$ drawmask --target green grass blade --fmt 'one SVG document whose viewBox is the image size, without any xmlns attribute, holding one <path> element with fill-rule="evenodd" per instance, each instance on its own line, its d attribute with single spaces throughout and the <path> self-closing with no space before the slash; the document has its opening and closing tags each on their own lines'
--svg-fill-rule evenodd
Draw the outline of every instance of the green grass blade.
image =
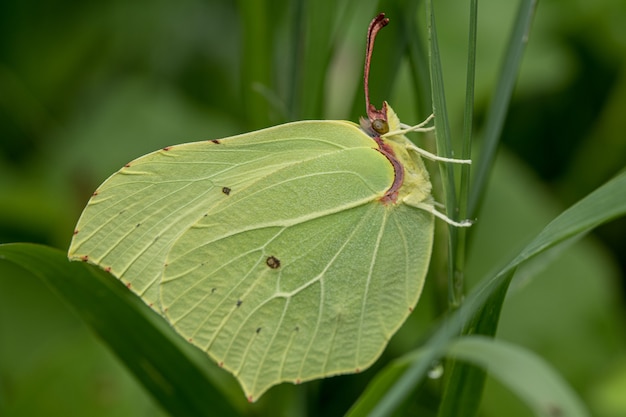
<svg viewBox="0 0 626 417">
<path fill-rule="evenodd" d="M 471 0 L 470 4 L 468 52 L 467 70 L 466 77 L 466 93 L 464 114 L 463 137 L 463 148 L 461 156 L 462 160 L 471 158 L 471 149 L 473 125 L 474 113 L 474 106 L 476 67 L 477 31 L 478 9 L 478 0 Z M 466 187 L 464 178 L 469 179 L 469 166 L 463 164 L 462 170 L 461 193 L 466 192 L 464 188 L 469 188 L 469 184 Z M 466 215 L 463 211 L 462 215 Z"/>
<path fill-rule="evenodd" d="M 355 18 L 354 8 L 370 9 L 370 2 L 357 2 L 357 0 L 345 0 L 337 1 L 325 0 L 313 2 L 298 0 L 290 5 L 293 10 L 291 19 L 290 60 L 290 67 L 284 77 L 288 79 L 287 98 L 287 106 L 290 120 L 311 119 L 323 119 L 326 114 L 329 69 L 339 43 L 345 36 L 351 20 Z M 368 21 L 366 19 L 363 23 L 363 39 L 364 41 Z M 355 80 L 362 89 L 362 79 Z M 361 101 L 360 114 L 365 106 Z M 357 115 L 353 120 L 359 120 Z"/>
<path fill-rule="evenodd" d="M 431 79 L 433 110 L 435 116 L 435 120 L 437 144 L 437 154 L 446 157 L 453 157 L 452 152 L 451 135 L 446 103 L 443 75 L 443 71 L 438 44 L 435 16 L 432 1 L 426 1 L 429 32 L 430 69 Z M 443 181 L 442 181 L 446 198 L 446 205 L 447 213 L 450 217 L 455 211 L 456 205 L 456 197 L 454 175 L 448 164 L 439 164 Z"/>
<path fill-rule="evenodd" d="M 512 94 L 519 70 L 522 58 L 528 39 L 533 16 L 538 0 L 522 0 L 519 7 L 513 30 L 506 49 L 506 54 L 502 71 L 495 90 L 495 95 L 492 100 L 487 115 L 480 155 L 473 167 L 474 178 L 469 196 L 468 215 L 473 217 L 476 213 L 484 192 L 485 187 L 490 173 Z"/>
<path fill-rule="evenodd" d="M 241 29 L 241 90 L 245 119 L 249 128 L 254 129 L 266 127 L 270 124 L 269 100 L 259 91 L 272 91 L 272 62 L 273 52 L 271 38 L 271 20 L 268 15 L 268 7 L 265 0 L 240 0 L 239 5 Z"/>
<path fill-rule="evenodd" d="M 116 279 L 98 268 L 82 263 L 68 261 L 65 253 L 49 247 L 31 244 L 0 244 L 0 261 L 14 263 L 35 275 L 63 299 L 113 351 L 162 406 L 165 411 L 177 416 L 235 416 L 240 415 L 226 399 L 223 392 L 215 387 L 215 382 L 207 371 L 211 367 L 216 368 L 204 354 L 187 343 L 155 313 Z M 226 374 L 217 369 L 213 370 Z"/>
<path fill-rule="evenodd" d="M 470 159 L 473 135 L 475 84 L 476 60 L 477 19 L 478 11 L 478 0 L 471 0 L 470 4 L 468 53 L 466 83 L 466 92 L 462 141 L 463 146 L 461 154 L 461 159 Z M 453 287 L 456 292 L 455 299 L 460 299 L 465 291 L 464 277 L 465 271 L 466 241 L 469 230 L 462 228 L 458 230 L 457 245 L 455 256 L 455 270 L 453 276 Z M 470 165 L 463 165 L 460 167 L 461 175 L 459 193 L 459 219 L 467 219 L 467 211 L 470 181 Z"/>
<path fill-rule="evenodd" d="M 447 374 L 445 388 L 438 413 L 438 417 L 448 417 L 463 415 L 468 417 L 476 415 L 486 379 L 486 373 L 481 369 L 468 364 L 449 359 L 446 367 L 450 370 Z M 473 129 L 476 58 L 477 19 L 478 9 L 478 0 L 471 0 L 470 5 L 468 51 L 465 107 L 461 159 L 470 159 Z M 466 327 L 464 333 L 495 335 L 502 305 L 507 289 L 503 286 L 503 290 L 495 292 L 485 305 Z M 457 244 L 455 254 L 454 272 L 452 276 L 452 289 L 455 293 L 453 300 L 461 300 L 465 291 L 465 264 L 467 236 L 470 230 L 462 228 L 457 231 Z M 470 165 L 461 165 L 461 172 L 459 206 L 459 218 L 467 218 L 467 208 L 470 180 Z M 510 279 L 514 274 L 509 274 Z"/>
<path fill-rule="evenodd" d="M 359 399 L 350 409 L 345 417 L 365 417 L 370 415 L 370 413 L 402 374 L 407 370 L 411 363 L 418 361 L 427 353 L 422 349 L 418 349 L 394 360 L 377 373 L 367 386 L 366 389 Z"/>
<path fill-rule="evenodd" d="M 453 417 L 461 415 L 468 417 L 476 415 L 480 402 L 486 378 L 486 372 L 482 369 L 473 365 L 450 358 L 446 361 L 447 375 L 444 394 L 438 413 L 438 417 Z M 502 306 L 508 289 L 508 285 L 516 270 L 512 270 L 502 279 L 502 283 L 471 318 L 463 330 L 463 334 L 473 334 L 489 336 L 495 336 Z"/>
<path fill-rule="evenodd" d="M 428 48 L 423 38 L 422 32 L 419 30 L 418 23 L 414 17 L 410 15 L 410 18 L 405 18 L 406 24 L 406 36 L 410 41 L 408 47 L 409 61 L 415 93 L 416 108 L 418 109 L 416 120 L 425 120 L 432 112 L 432 95 L 430 81 L 430 75 L 428 53 Z"/>
<path fill-rule="evenodd" d="M 445 324 L 441 325 L 426 344 L 427 352 L 420 361 L 413 363 L 395 382 L 377 405 L 371 412 L 371 416 L 385 416 L 390 414 L 402 403 L 424 376 L 431 365 L 443 355 L 448 344 L 459 333 L 469 317 L 474 316 L 486 303 L 489 298 L 497 291 L 505 291 L 508 285 L 508 277 L 520 264 L 554 247 L 575 237 L 581 236 L 599 225 L 626 214 L 626 172 L 623 172 L 565 211 L 544 228 L 513 260 L 494 276 L 484 279 L 468 296 L 465 303 L 447 319 Z"/>
<path fill-rule="evenodd" d="M 521 347 L 506 342 L 478 336 L 470 336 L 461 338 L 452 343 L 447 352 L 458 359 L 472 363 L 488 370 L 489 374 L 505 385 L 522 400 L 533 411 L 535 416 L 544 417 L 564 416 L 573 417 L 586 417 L 590 415 L 582 402 L 571 388 L 549 364 L 531 352 Z"/>
<path fill-rule="evenodd" d="M 297 0 L 291 3 L 289 14 L 290 20 L 292 24 L 289 30 L 290 37 L 289 41 L 286 73 L 284 74 L 286 81 L 285 91 L 286 113 L 286 117 L 288 121 L 297 120 L 300 110 L 300 105 L 299 101 L 301 92 L 299 86 L 301 78 L 302 67 L 300 53 L 303 42 L 304 31 L 302 29 L 305 18 L 304 9 L 305 11 L 305 2 L 301 0 Z"/>
<path fill-rule="evenodd" d="M 324 100 L 326 76 L 334 49 L 334 44 L 332 28 L 337 17 L 335 13 L 328 12 L 337 8 L 336 4 L 327 0 L 312 2 L 304 2 L 298 26 L 295 30 L 300 31 L 299 37 L 300 43 L 297 47 L 296 53 L 298 53 L 297 60 L 296 100 L 297 112 L 292 114 L 293 119 L 318 119 L 322 117 Z"/>
<path fill-rule="evenodd" d="M 430 60 L 430 68 L 432 91 L 433 111 L 435 118 L 437 155 L 453 158 L 450 126 L 447 110 L 441 60 L 438 43 L 435 14 L 434 8 L 431 0 L 428 0 L 426 5 L 428 24 Z M 453 308 L 457 308 L 461 302 L 460 289 L 456 290 L 454 275 L 455 277 L 458 243 L 458 227 L 448 226 L 448 303 Z M 441 175 L 447 216 L 452 219 L 456 219 L 458 214 L 456 190 L 456 184 L 454 176 L 454 170 L 450 163 L 439 163 L 439 167 Z"/>
</svg>

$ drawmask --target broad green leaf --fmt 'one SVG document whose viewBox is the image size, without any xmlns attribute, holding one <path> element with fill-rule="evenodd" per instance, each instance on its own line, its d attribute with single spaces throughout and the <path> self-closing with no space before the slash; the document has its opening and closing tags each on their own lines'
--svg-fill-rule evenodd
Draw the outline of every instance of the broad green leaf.
<svg viewBox="0 0 626 417">
<path fill-rule="evenodd" d="M 44 246 L 29 244 L 0 244 L 0 261 L 10 262 L 30 272 L 40 279 L 70 305 L 89 326 L 99 335 L 152 394 L 161 405 L 173 415 L 188 416 L 237 416 L 237 412 L 226 400 L 223 392 L 215 387 L 215 377 L 211 375 L 210 363 L 192 347 L 184 342 L 154 313 L 108 274 L 92 266 L 82 263 L 68 262 L 66 257 L 61 251 Z"/>
<path fill-rule="evenodd" d="M 479 336 L 469 336 L 460 338 L 453 342 L 447 350 L 447 354 L 460 360 L 467 361 L 486 369 L 489 374 L 505 385 L 526 403 L 537 417 L 552 417 L 561 415 L 571 417 L 582 417 L 590 415 L 584 405 L 574 392 L 552 368 L 549 364 L 528 350 L 510 343 Z"/>
<path fill-rule="evenodd" d="M 442 354 L 477 365 L 505 385 L 518 396 L 539 416 L 551 417 L 558 415 L 577 417 L 589 415 L 584 405 L 562 378 L 542 359 L 524 348 L 505 342 L 482 336 L 465 336 L 450 342 Z M 364 416 L 370 413 L 397 379 L 413 364 L 422 361 L 430 352 L 429 348 L 425 347 L 398 358 L 378 373 L 369 385 L 361 400 L 349 411 L 348 416 Z"/>
<path fill-rule="evenodd" d="M 183 336 L 236 376 L 250 401 L 254 401 L 271 386 L 284 381 L 297 383 L 316 378 L 365 370 L 379 357 L 390 338 L 410 314 L 420 295 L 430 257 L 434 221 L 429 179 L 418 153 L 406 136 L 395 134 L 400 124 L 390 107 L 387 116 L 391 131 L 383 148 L 354 123 L 335 121 L 296 122 L 230 138 L 172 146 L 137 159 L 109 178 L 94 194 L 77 225 L 69 253 L 70 258 L 94 263 L 117 277 L 165 319 Z"/>
</svg>

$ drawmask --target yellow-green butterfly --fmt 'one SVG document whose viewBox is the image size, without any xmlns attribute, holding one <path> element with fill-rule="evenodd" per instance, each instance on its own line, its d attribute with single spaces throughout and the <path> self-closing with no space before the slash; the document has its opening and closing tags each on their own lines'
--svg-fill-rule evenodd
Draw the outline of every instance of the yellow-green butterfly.
<svg viewBox="0 0 626 417">
<path fill-rule="evenodd" d="M 299 382 L 333 375 L 363 371 L 374 362 L 417 303 L 427 271 L 433 239 L 434 215 L 456 226 L 467 226 L 468 222 L 455 223 L 436 210 L 431 195 L 431 185 L 420 155 L 436 160 L 469 163 L 437 157 L 416 147 L 403 135 L 410 131 L 427 131 L 431 117 L 418 126 L 406 129 L 386 102 L 380 111 L 370 104 L 367 84 L 372 48 L 377 31 L 389 22 L 382 13 L 369 24 L 365 71 L 367 116 L 359 125 L 345 121 L 300 121 L 228 138 L 171 146 L 134 160 L 105 181 L 93 195 L 77 223 L 68 258 L 97 264 L 125 283 L 184 337 L 237 377 L 250 401 L 258 399 L 269 387 L 284 381 Z"/>
</svg>

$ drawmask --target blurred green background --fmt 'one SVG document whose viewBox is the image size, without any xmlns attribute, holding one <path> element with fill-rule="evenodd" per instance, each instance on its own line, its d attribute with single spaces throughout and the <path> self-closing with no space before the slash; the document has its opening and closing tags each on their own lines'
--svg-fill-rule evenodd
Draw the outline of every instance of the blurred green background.
<svg viewBox="0 0 626 417">
<path fill-rule="evenodd" d="M 364 112 L 352 110 L 360 91 L 366 27 L 377 11 L 386 11 L 392 26 L 407 7 L 400 1 L 373 2 L 243 1 L 216 0 L 79 2 L 67 0 L 0 2 L 0 243 L 26 241 L 67 248 L 78 216 L 96 186 L 128 161 L 165 145 L 223 137 L 299 118 L 355 119 Z M 539 5 L 520 77 L 503 134 L 503 145 L 470 241 L 468 279 L 473 283 L 502 263 L 558 213 L 609 179 L 626 165 L 626 3 L 622 0 L 545 0 Z M 626 416 L 626 218 L 597 229 L 593 236 L 543 258 L 518 273 L 504 307 L 499 337 L 525 345 L 548 359 L 576 389 L 597 416 Z M 34 277 L 0 262 L 0 416 L 157 415 L 157 405 L 71 311 Z M 460 138 L 467 51 L 467 1 L 435 1 L 452 129 Z M 480 1 L 479 18 L 476 109 L 478 134 L 494 88 L 516 5 L 496 0 Z M 345 411 L 363 388 L 368 375 L 335 378 L 284 391 L 301 392 L 299 410 L 310 415 L 339 415 Z M 385 80 L 389 95 L 372 97 L 376 104 L 387 98 L 405 123 L 419 123 L 409 67 L 401 61 L 396 78 Z M 434 314 L 431 283 L 415 314 L 391 344 L 381 363 L 415 346 Z M 500 386 L 490 381 L 483 404 L 483 415 L 527 415 L 528 411 Z M 374 61 L 402 48 L 382 32 L 376 48 Z M 272 408 L 268 399 L 249 412 L 260 415 Z M 420 7 L 415 18 L 425 23 Z"/>
</svg>

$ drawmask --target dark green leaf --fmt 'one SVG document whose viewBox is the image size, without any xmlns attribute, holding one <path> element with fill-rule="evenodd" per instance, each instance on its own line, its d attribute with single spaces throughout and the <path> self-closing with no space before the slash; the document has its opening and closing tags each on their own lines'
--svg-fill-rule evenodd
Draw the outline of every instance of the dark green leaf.
<svg viewBox="0 0 626 417">
<path fill-rule="evenodd" d="M 237 416 L 238 414 L 215 384 L 215 379 L 208 373 L 212 365 L 206 356 L 185 342 L 154 312 L 108 273 L 86 264 L 68 261 L 65 254 L 58 250 L 34 244 L 0 244 L 0 260 L 11 262 L 27 270 L 39 278 L 73 308 L 78 314 L 109 346 L 169 413 L 178 416 Z"/>
</svg>

